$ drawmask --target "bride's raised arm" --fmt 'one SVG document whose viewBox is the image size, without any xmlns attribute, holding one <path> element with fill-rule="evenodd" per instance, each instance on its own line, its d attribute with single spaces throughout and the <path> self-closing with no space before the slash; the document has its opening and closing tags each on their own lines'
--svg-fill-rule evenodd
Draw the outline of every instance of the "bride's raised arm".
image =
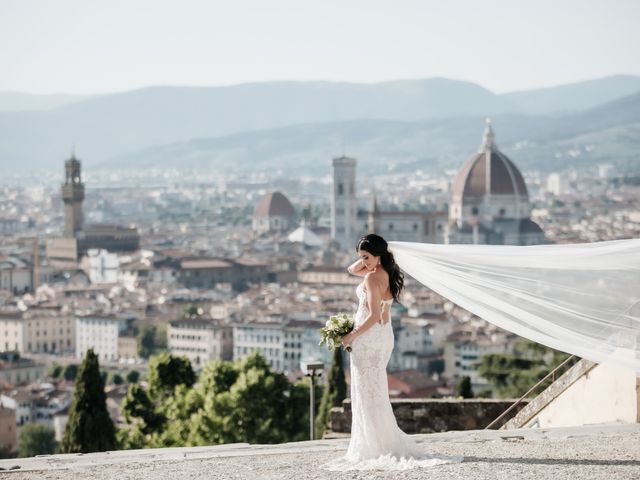
<svg viewBox="0 0 640 480">
<path fill-rule="evenodd" d="M 356 261 L 347 268 L 347 271 L 351 274 L 357 276 L 363 277 L 369 272 L 366 268 L 362 259 L 359 259 Z"/>
</svg>

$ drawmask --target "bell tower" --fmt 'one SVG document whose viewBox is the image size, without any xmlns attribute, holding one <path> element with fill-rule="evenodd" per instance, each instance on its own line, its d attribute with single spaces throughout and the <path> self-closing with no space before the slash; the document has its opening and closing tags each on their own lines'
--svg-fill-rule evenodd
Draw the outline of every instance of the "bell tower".
<svg viewBox="0 0 640 480">
<path fill-rule="evenodd" d="M 71 158 L 65 161 L 65 182 L 62 186 L 62 197 L 64 204 L 64 238 L 75 238 L 77 232 L 81 231 L 83 227 L 83 216 L 82 205 L 84 198 L 84 185 L 81 179 L 81 167 L 80 162 L 73 153 Z"/>
<path fill-rule="evenodd" d="M 338 242 L 340 249 L 345 250 L 351 249 L 355 246 L 356 236 L 357 207 L 356 200 L 355 184 L 356 170 L 356 159 L 343 156 L 332 160 L 332 166 L 333 188 L 331 206 L 331 215 L 332 219 L 331 232 L 332 238 Z"/>
</svg>

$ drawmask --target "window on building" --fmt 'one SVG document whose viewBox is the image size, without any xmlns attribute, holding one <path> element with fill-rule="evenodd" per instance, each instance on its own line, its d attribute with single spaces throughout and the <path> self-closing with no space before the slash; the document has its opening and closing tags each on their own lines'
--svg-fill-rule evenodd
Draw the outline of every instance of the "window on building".
<svg viewBox="0 0 640 480">
<path fill-rule="evenodd" d="M 338 187 L 337 192 L 338 190 L 338 195 L 343 195 L 344 193 L 344 188 L 342 183 L 338 183 Z"/>
</svg>

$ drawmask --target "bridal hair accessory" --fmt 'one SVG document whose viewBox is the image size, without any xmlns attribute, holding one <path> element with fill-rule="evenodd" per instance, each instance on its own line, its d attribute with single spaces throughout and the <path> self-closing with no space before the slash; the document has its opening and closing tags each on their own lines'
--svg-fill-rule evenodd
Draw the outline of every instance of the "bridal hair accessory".
<svg viewBox="0 0 640 480">
<path fill-rule="evenodd" d="M 544 345 L 600 363 L 606 362 L 640 372 L 640 238 L 579 244 L 516 246 L 489 245 L 433 244 L 391 241 L 389 246 L 399 267 L 422 284 L 466 310 L 499 327 Z"/>
</svg>

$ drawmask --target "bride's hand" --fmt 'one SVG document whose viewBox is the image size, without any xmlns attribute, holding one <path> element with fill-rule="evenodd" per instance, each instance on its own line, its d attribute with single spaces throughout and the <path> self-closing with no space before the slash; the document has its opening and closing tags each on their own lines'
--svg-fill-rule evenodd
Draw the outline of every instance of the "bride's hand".
<svg viewBox="0 0 640 480">
<path fill-rule="evenodd" d="M 344 336 L 341 341 L 342 346 L 346 348 L 348 346 L 350 346 L 355 338 L 355 336 L 352 331 L 350 333 Z"/>
</svg>

